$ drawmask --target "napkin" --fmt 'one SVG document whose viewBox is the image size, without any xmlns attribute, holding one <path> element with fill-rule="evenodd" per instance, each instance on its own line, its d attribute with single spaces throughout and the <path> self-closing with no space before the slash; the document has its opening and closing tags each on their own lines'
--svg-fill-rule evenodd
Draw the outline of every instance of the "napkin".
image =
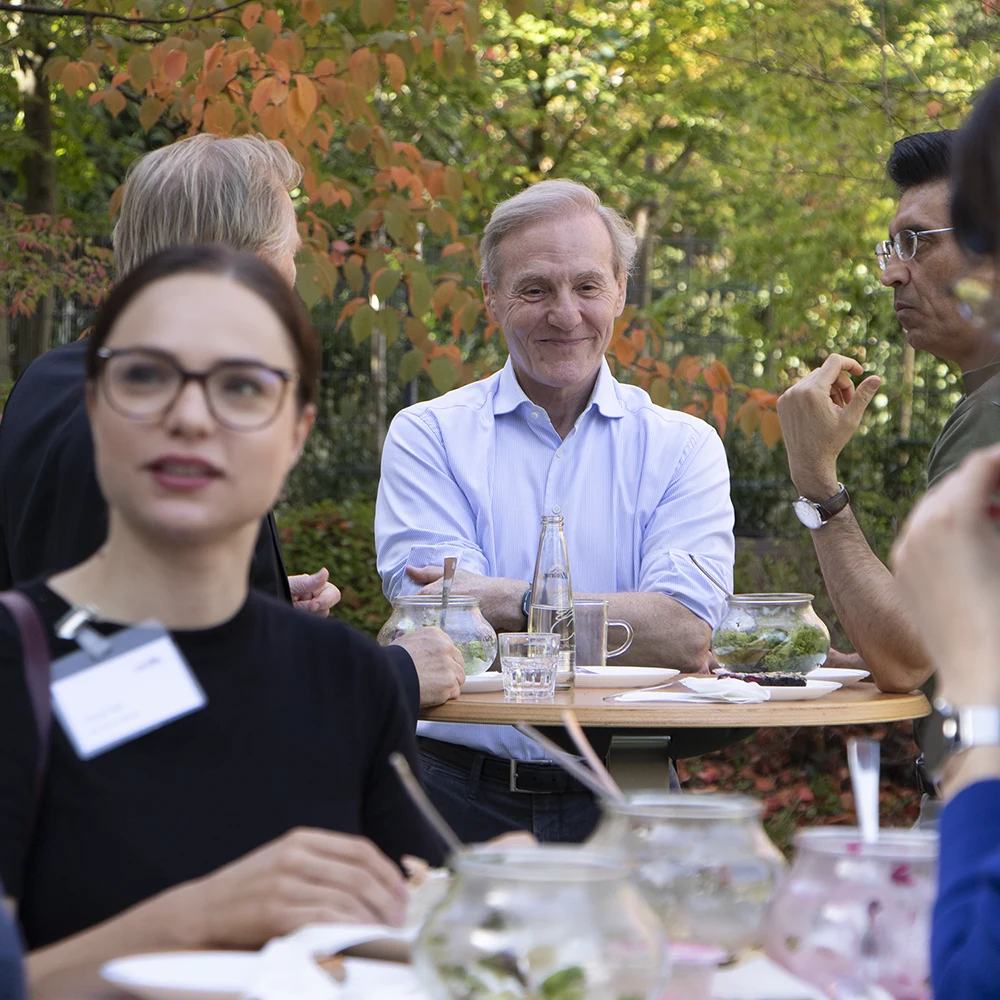
<svg viewBox="0 0 1000 1000">
<path fill-rule="evenodd" d="M 245 1000 L 362 1000 L 351 989 L 350 979 L 344 983 L 338 983 L 319 967 L 315 959 L 330 956 L 350 947 L 376 940 L 413 940 L 417 934 L 379 925 L 352 925 L 314 924 L 307 925 L 289 936 L 273 939 L 262 949 L 257 969 L 243 996 Z M 368 990 L 363 1000 L 406 1000 L 411 996 L 416 1000 L 425 996 L 415 987 L 413 994 L 400 994 L 398 986 L 383 997 Z"/>
<path fill-rule="evenodd" d="M 740 704 L 757 703 L 769 700 L 770 691 L 758 684 L 727 678 L 693 676 L 681 679 L 677 683 L 688 690 L 637 690 L 625 692 L 614 699 L 619 702 L 660 702 L 723 703 Z"/>
</svg>

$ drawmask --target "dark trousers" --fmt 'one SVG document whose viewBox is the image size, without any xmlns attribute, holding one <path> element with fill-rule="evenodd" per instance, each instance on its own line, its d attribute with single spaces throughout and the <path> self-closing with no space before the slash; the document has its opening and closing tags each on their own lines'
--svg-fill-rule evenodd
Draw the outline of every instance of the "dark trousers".
<svg viewBox="0 0 1000 1000">
<path fill-rule="evenodd" d="M 499 781 L 483 778 L 482 767 L 487 755 L 477 753 L 469 770 L 438 759 L 425 751 L 421 751 L 422 783 L 432 801 L 464 843 L 479 843 L 514 830 L 530 831 L 541 842 L 582 842 L 593 832 L 600 817 L 600 808 L 588 791 L 541 792 L 513 792 Z"/>
</svg>

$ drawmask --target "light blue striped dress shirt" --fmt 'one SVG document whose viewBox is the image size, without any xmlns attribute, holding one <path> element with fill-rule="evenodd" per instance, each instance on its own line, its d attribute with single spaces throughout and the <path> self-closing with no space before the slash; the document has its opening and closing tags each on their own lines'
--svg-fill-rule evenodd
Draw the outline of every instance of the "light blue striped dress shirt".
<svg viewBox="0 0 1000 1000">
<path fill-rule="evenodd" d="M 532 581 L 542 515 L 562 514 L 573 585 L 576 593 L 658 592 L 672 597 L 714 627 L 721 620 L 726 603 L 687 557 L 693 552 L 732 587 L 734 541 L 727 458 L 717 433 L 703 420 L 653 404 L 645 390 L 616 381 L 604 361 L 590 401 L 565 440 L 560 439 L 545 410 L 531 402 L 520 387 L 509 360 L 500 373 L 401 411 L 393 420 L 384 446 L 375 521 L 378 567 L 388 599 L 420 589 L 407 577 L 405 566 L 441 565 L 446 556 L 458 556 L 460 568 L 478 574 Z M 544 750 L 509 727 L 423 722 L 417 730 L 422 735 L 521 760 L 545 759 Z"/>
</svg>

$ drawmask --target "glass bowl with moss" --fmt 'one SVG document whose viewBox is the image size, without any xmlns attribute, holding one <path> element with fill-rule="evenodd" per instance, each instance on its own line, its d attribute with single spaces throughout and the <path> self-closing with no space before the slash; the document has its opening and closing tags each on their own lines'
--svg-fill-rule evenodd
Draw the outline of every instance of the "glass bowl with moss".
<svg viewBox="0 0 1000 1000">
<path fill-rule="evenodd" d="M 442 628 L 451 638 L 463 656 L 466 676 L 473 676 L 487 671 L 496 657 L 498 645 L 497 634 L 480 610 L 480 599 L 476 596 L 451 594 L 446 612 L 442 609 L 440 595 L 418 595 L 399 596 L 392 601 L 392 613 L 377 635 L 377 643 L 387 645 L 405 634 L 426 626 Z"/>
<path fill-rule="evenodd" d="M 825 662 L 830 646 L 829 631 L 812 607 L 813 595 L 800 593 L 777 593 L 773 594 L 737 594 L 727 599 L 728 608 L 726 616 L 712 634 L 712 648 L 715 658 L 725 670 L 735 673 L 779 673 L 804 674 Z"/>
</svg>

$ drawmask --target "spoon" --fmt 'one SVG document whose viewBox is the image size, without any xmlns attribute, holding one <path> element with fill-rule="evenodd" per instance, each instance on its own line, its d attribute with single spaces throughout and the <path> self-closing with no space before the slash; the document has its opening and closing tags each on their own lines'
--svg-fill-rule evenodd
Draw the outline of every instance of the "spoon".
<svg viewBox="0 0 1000 1000">
<path fill-rule="evenodd" d="M 694 564 L 705 577 L 719 590 L 728 598 L 732 598 L 734 595 L 720 579 L 711 571 L 704 566 L 693 553 L 689 553 L 689 557 Z"/>
<path fill-rule="evenodd" d="M 623 798 L 622 791 L 588 740 L 584 731 L 572 710 L 568 709 L 561 713 L 561 718 L 564 726 L 569 733 L 574 744 L 607 790 L 614 798 Z"/>
<path fill-rule="evenodd" d="M 442 584 L 442 597 L 440 621 L 440 629 L 445 632 L 446 617 L 450 593 L 458 561 L 456 557 L 447 557 L 444 561 Z"/>
<path fill-rule="evenodd" d="M 852 738 L 848 742 L 848 760 L 858 821 L 862 842 L 867 843 L 876 843 L 879 836 L 879 797 L 880 745 L 876 740 Z"/>
<path fill-rule="evenodd" d="M 397 751 L 389 755 L 389 762 L 397 773 L 411 799 L 428 822 L 443 839 L 452 853 L 459 851 L 463 848 L 462 842 L 433 804 L 417 780 L 403 754 Z"/>
</svg>

